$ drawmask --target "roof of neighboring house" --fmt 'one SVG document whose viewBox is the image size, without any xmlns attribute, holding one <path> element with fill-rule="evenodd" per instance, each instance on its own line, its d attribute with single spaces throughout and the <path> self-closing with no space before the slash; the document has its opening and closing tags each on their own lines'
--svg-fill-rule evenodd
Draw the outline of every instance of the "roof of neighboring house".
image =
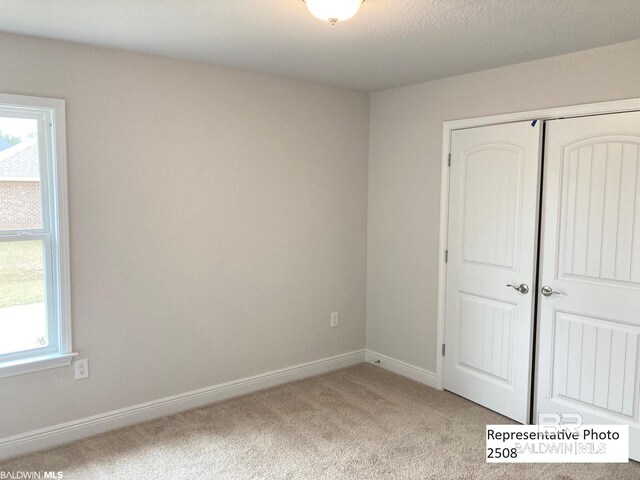
<svg viewBox="0 0 640 480">
<path fill-rule="evenodd" d="M 25 179 L 36 179 L 40 177 L 39 169 L 38 140 L 34 138 L 22 141 L 22 142 L 0 152 L 0 179 L 5 179 L 9 178 L 13 180 Z"/>
</svg>

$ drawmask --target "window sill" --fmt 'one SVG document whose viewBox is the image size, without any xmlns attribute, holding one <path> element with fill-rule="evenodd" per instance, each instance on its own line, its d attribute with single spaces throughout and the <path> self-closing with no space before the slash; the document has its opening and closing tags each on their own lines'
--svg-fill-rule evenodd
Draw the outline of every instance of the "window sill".
<svg viewBox="0 0 640 480">
<path fill-rule="evenodd" d="M 0 363 L 0 378 L 18 375 L 65 366 L 68 366 L 77 353 L 70 353 L 68 354 L 54 354 L 36 357 L 27 358 L 3 363 Z"/>
</svg>

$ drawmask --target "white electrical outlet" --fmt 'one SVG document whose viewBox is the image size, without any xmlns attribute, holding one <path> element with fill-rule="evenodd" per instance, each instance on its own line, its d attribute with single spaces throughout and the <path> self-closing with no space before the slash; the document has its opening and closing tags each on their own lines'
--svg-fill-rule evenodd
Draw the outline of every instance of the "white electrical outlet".
<svg viewBox="0 0 640 480">
<path fill-rule="evenodd" d="M 75 374 L 75 378 L 76 380 L 88 378 L 89 374 L 88 359 L 81 359 L 74 362 Z"/>
<path fill-rule="evenodd" d="M 339 316 L 338 312 L 332 312 L 331 315 L 330 325 L 333 329 L 333 327 L 338 327 L 339 325 Z"/>
</svg>

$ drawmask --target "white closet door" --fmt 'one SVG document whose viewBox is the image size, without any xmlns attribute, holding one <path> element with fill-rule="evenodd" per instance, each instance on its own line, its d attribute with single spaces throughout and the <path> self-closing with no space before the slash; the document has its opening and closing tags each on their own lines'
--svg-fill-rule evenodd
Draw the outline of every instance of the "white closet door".
<svg viewBox="0 0 640 480">
<path fill-rule="evenodd" d="M 527 423 L 530 399 L 534 284 L 536 250 L 541 142 L 540 124 L 532 126 L 530 122 L 515 123 L 454 131 L 452 135 L 452 160 L 450 182 L 446 322 L 446 352 L 444 360 L 444 388 L 523 423 Z"/>
<path fill-rule="evenodd" d="M 542 263 L 540 285 L 548 296 L 540 295 L 538 394 L 536 409 L 538 413 L 581 413 L 585 424 L 630 424 L 631 458 L 640 459 L 640 440 L 638 363 L 640 324 L 640 112 L 550 121 L 547 125 L 544 190 Z"/>
</svg>

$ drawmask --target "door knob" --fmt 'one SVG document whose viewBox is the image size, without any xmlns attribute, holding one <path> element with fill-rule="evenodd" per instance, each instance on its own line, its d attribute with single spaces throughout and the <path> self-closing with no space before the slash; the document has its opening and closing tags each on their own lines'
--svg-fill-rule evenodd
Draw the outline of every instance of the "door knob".
<svg viewBox="0 0 640 480">
<path fill-rule="evenodd" d="M 524 284 L 519 284 L 521 285 L 517 286 L 510 284 L 505 285 L 514 289 L 520 293 L 522 294 L 526 294 L 529 292 L 529 288 L 528 285 Z"/>
<path fill-rule="evenodd" d="M 549 297 L 553 295 L 559 295 L 559 292 L 555 292 L 551 287 L 547 286 L 543 286 L 541 289 L 541 292 L 543 296 Z"/>
</svg>

